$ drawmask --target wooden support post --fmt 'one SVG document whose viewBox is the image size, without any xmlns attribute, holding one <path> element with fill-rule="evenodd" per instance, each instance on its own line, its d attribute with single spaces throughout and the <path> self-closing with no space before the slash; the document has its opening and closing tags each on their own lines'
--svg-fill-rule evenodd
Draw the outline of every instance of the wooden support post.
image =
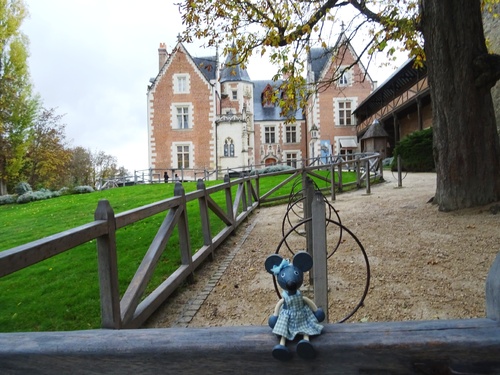
<svg viewBox="0 0 500 375">
<path fill-rule="evenodd" d="M 383 172 L 383 162 L 382 155 L 380 155 L 379 158 L 379 164 L 380 176 L 379 181 L 384 181 Z"/>
<path fill-rule="evenodd" d="M 402 187 L 402 166 L 401 157 L 402 156 L 398 155 L 397 160 L 398 178 L 398 187 Z"/>
<path fill-rule="evenodd" d="M 356 175 L 357 187 L 358 189 L 361 188 L 361 169 L 360 160 L 359 156 L 356 156 L 356 163 L 355 161 L 356 169 Z"/>
<path fill-rule="evenodd" d="M 226 184 L 225 193 L 226 199 L 226 203 L 227 215 L 230 217 L 232 225 L 234 226 L 235 220 L 235 215 L 233 210 L 232 197 L 231 193 L 230 178 L 228 173 L 224 177 L 224 181 Z"/>
<path fill-rule="evenodd" d="M 491 267 L 487 277 L 486 284 L 486 314 L 487 318 L 498 321 L 500 321 L 500 251 L 496 257 Z"/>
<path fill-rule="evenodd" d="M 338 191 L 339 193 L 343 191 L 342 174 L 342 165 L 340 162 L 338 165 L 338 174 L 339 178 L 338 187 Z"/>
<path fill-rule="evenodd" d="M 204 246 L 211 247 L 209 256 L 210 260 L 214 260 L 214 250 L 212 246 L 212 238 L 211 234 L 209 216 L 209 212 L 207 200 L 206 195 L 206 187 L 204 182 L 202 179 L 198 179 L 197 184 L 197 189 L 202 190 L 204 194 L 197 200 L 199 201 L 200 217 L 202 228 L 204 242 Z"/>
<path fill-rule="evenodd" d="M 302 175 L 302 179 L 303 207 L 303 218 L 306 219 L 311 218 L 312 214 L 312 202 L 314 198 L 314 187 L 312 182 L 305 171 L 304 171 Z M 313 257 L 312 236 L 312 224 L 311 220 L 305 223 L 306 239 L 306 249 L 309 254 Z M 310 283 L 312 286 L 314 282 L 313 275 L 313 270 L 310 270 L 309 277 Z"/>
<path fill-rule="evenodd" d="M 312 206 L 312 227 L 313 249 L 313 261 L 314 297 L 315 302 L 318 307 L 322 307 L 325 312 L 326 316 L 325 322 L 328 322 L 328 284 L 327 271 L 326 216 L 324 197 L 321 192 L 317 191 L 314 195 Z"/>
<path fill-rule="evenodd" d="M 190 283 L 194 282 L 194 276 L 193 271 L 191 249 L 189 231 L 187 214 L 186 207 L 187 207 L 186 203 L 184 187 L 181 183 L 176 183 L 174 190 L 174 196 L 179 196 L 184 199 L 178 208 L 183 210 L 178 223 L 179 241 L 181 260 L 181 264 L 188 266 L 191 272 L 190 276 L 187 278 Z"/>
<path fill-rule="evenodd" d="M 244 183 L 246 184 L 247 200 L 247 206 L 244 210 L 248 210 L 248 207 L 251 207 L 253 203 L 252 192 L 252 187 L 251 180 L 249 179 Z"/>
<path fill-rule="evenodd" d="M 120 305 L 116 243 L 116 225 L 114 211 L 107 200 L 100 200 L 94 215 L 94 220 L 103 220 L 107 222 L 108 226 L 107 234 L 96 238 L 98 258 L 98 269 L 100 289 L 101 315 L 101 328 L 116 329 L 121 329 Z"/>
<path fill-rule="evenodd" d="M 367 195 L 371 194 L 371 187 L 370 182 L 371 184 L 370 177 L 370 161 L 368 158 L 365 163 L 366 163 L 365 170 L 366 168 L 366 174 L 365 172 L 366 178 L 366 193 Z"/>
<path fill-rule="evenodd" d="M 333 163 L 331 166 L 331 201 L 335 201 L 336 199 L 335 182 L 335 166 Z"/>
</svg>

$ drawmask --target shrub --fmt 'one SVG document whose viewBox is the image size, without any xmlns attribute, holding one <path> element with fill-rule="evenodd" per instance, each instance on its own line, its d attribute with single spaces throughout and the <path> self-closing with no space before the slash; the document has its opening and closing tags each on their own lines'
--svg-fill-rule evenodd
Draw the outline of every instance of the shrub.
<svg viewBox="0 0 500 375">
<path fill-rule="evenodd" d="M 11 204 L 16 202 L 15 197 L 16 196 L 10 195 L 3 195 L 1 196 L 0 197 L 0 205 L 2 205 Z"/>
<path fill-rule="evenodd" d="M 397 167 L 397 156 L 400 155 L 403 162 L 402 164 L 405 171 L 416 172 L 429 172 L 435 170 L 432 145 L 433 139 L 432 127 L 424 130 L 415 132 L 402 139 L 398 145 L 394 148 L 394 159 L 392 163 L 392 168 L 394 171 Z"/>
<path fill-rule="evenodd" d="M 31 192 L 32 190 L 32 189 L 29 183 L 25 182 L 19 182 L 14 188 L 15 193 L 20 196 L 28 192 Z"/>
<path fill-rule="evenodd" d="M 77 186 L 73 188 L 73 192 L 76 194 L 81 194 L 94 192 L 94 189 L 90 186 Z"/>
<path fill-rule="evenodd" d="M 263 174 L 281 171 L 291 170 L 295 168 L 293 168 L 287 165 L 276 165 L 272 166 L 266 167 L 257 171 L 253 171 L 249 174 L 254 175 L 258 172 L 259 174 Z"/>
<path fill-rule="evenodd" d="M 34 191 L 29 191 L 21 195 L 17 198 L 17 203 L 27 203 L 32 201 L 36 201 L 48 199 L 59 196 L 61 195 L 57 192 L 53 192 L 49 190 L 45 189 L 40 189 L 40 190 L 33 192 Z"/>
<path fill-rule="evenodd" d="M 19 195 L 16 202 L 20 204 L 26 203 L 30 202 L 34 200 L 34 195 L 32 191 L 29 191 L 21 195 Z"/>
<path fill-rule="evenodd" d="M 71 194 L 71 189 L 67 188 L 69 187 L 64 187 L 57 191 L 58 195 L 59 196 L 63 195 L 67 195 Z"/>
</svg>

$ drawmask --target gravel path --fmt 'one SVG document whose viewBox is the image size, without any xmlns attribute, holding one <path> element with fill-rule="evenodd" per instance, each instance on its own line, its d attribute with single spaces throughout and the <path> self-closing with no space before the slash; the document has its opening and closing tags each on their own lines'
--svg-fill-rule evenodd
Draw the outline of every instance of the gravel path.
<svg viewBox="0 0 500 375">
<path fill-rule="evenodd" d="M 350 318 L 348 322 L 469 318 L 485 316 L 484 305 L 484 285 L 489 268 L 500 247 L 500 215 L 494 214 L 499 204 L 449 213 L 439 212 L 435 206 L 427 202 L 433 197 L 435 189 L 435 173 L 408 174 L 403 181 L 403 188 L 397 188 L 397 181 L 390 172 L 385 175 L 386 182 L 372 186 L 370 196 L 364 190 L 339 194 L 333 204 L 342 222 L 362 244 L 368 256 L 371 273 L 370 285 L 363 306 Z M 215 261 L 206 263 L 196 274 L 196 281 L 182 288 L 164 304 L 147 323 L 145 327 L 195 327 L 241 325 L 265 325 L 277 301 L 271 276 L 264 270 L 263 263 L 267 256 L 274 253 L 282 237 L 282 223 L 287 210 L 286 204 L 274 207 L 257 209 L 217 252 Z M 354 238 L 344 230 L 340 247 L 328 260 L 329 274 L 329 317 L 331 322 L 339 321 L 348 315 L 360 301 L 366 282 L 366 268 L 362 254 Z M 327 228 L 329 246 L 333 249 L 338 241 L 339 231 L 337 226 L 330 224 Z M 288 242 L 294 252 L 304 247 L 303 237 L 293 234 Z M 311 291 L 306 282 L 302 289 L 306 295 Z M 287 248 L 280 248 L 280 254 L 287 255 Z M 290 221 L 293 225 L 299 217 L 291 217 Z"/>
</svg>

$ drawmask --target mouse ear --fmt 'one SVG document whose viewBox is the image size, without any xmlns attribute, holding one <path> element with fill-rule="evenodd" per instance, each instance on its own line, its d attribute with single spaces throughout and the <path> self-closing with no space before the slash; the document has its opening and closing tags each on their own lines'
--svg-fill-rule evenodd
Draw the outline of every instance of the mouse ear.
<svg viewBox="0 0 500 375">
<path fill-rule="evenodd" d="M 310 254 L 304 251 L 300 251 L 302 252 L 297 252 L 293 258 L 293 265 L 298 268 L 303 272 L 307 272 L 308 271 L 312 268 L 313 264 L 313 260 Z"/>
<path fill-rule="evenodd" d="M 277 254 L 273 254 L 268 257 L 265 262 L 265 268 L 267 272 L 272 273 L 272 269 L 275 265 L 276 266 L 280 265 L 283 259 L 281 256 Z"/>
</svg>

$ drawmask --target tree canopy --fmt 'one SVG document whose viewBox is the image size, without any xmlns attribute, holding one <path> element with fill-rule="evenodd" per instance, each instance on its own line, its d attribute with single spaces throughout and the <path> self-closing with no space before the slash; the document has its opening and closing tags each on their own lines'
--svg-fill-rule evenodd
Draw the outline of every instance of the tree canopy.
<svg viewBox="0 0 500 375">
<path fill-rule="evenodd" d="M 383 51 L 389 60 L 398 49 L 407 51 L 419 65 L 427 60 L 431 97 L 433 103 L 434 151 L 437 175 L 437 189 L 434 201 L 445 211 L 486 204 L 500 199 L 500 149 L 493 110 L 490 89 L 500 77 L 499 57 L 487 53 L 482 25 L 481 10 L 491 10 L 500 0 L 471 0 L 463 3 L 453 0 L 210 0 L 184 0 L 178 4 L 185 27 L 182 40 L 189 42 L 195 38 L 203 40 L 206 46 L 223 46 L 224 53 L 239 57 L 233 63 L 244 65 L 252 55 L 267 55 L 276 68 L 274 79 L 286 78 L 284 90 L 288 93 L 279 102 L 286 114 L 297 107 L 296 93 L 303 99 L 298 105 L 306 109 L 308 94 L 318 87 L 308 82 L 304 74 L 306 67 L 306 53 L 313 47 L 333 47 L 341 32 L 355 45 L 361 46 L 358 56 L 370 56 Z M 343 72 L 339 71 L 329 77 L 332 82 L 339 79 Z"/>
<path fill-rule="evenodd" d="M 27 15 L 27 11 L 22 0 L 0 0 L 0 7 L 0 194 L 5 193 L 8 181 L 17 178 L 21 172 L 29 141 L 29 130 L 37 109 L 37 100 L 33 97 L 27 60 L 28 56 L 28 42 L 26 37 L 20 30 L 20 26 Z"/>
</svg>

